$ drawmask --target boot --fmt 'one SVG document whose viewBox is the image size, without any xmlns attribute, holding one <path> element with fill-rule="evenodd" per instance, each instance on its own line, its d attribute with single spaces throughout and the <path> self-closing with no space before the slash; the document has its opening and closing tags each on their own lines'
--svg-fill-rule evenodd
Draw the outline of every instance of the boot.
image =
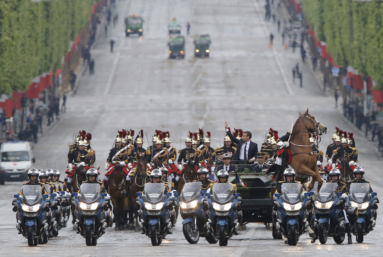
<svg viewBox="0 0 383 257">
<path fill-rule="evenodd" d="M 72 187 L 71 183 L 66 183 L 66 185 L 69 191 L 72 192 L 73 190 L 72 191 Z"/>
<path fill-rule="evenodd" d="M 315 243 L 315 242 L 317 238 L 315 237 L 313 237 L 311 241 L 311 243 Z"/>
<path fill-rule="evenodd" d="M 130 181 L 126 180 L 125 197 L 126 196 L 130 195 L 129 194 L 130 188 Z"/>
<path fill-rule="evenodd" d="M 347 223 L 346 226 L 346 230 L 348 238 L 348 244 L 352 244 L 352 238 L 350 226 L 350 223 Z"/>
</svg>

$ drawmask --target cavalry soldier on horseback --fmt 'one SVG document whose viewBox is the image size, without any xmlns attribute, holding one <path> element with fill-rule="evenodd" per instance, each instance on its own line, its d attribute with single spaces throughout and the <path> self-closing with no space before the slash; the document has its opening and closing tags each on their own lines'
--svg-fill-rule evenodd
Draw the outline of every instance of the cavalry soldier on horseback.
<svg viewBox="0 0 383 257">
<path fill-rule="evenodd" d="M 155 130 L 154 137 L 153 135 L 152 141 L 152 145 L 148 147 L 148 151 L 149 149 L 152 154 L 155 148 L 156 148 L 155 145 L 158 139 L 160 139 L 160 135 L 162 135 L 162 131 L 158 130 Z M 140 136 L 143 137 L 143 135 Z"/>
<path fill-rule="evenodd" d="M 174 164 L 176 160 L 177 154 L 176 148 L 173 146 L 171 146 L 171 141 L 169 136 L 169 132 L 163 132 L 163 139 L 164 149 L 167 149 L 167 155 L 165 160 L 164 158 L 164 164 L 168 163 L 170 164 Z"/>
<path fill-rule="evenodd" d="M 209 171 L 205 168 L 203 167 L 198 170 L 197 175 L 198 180 L 202 181 L 201 190 L 206 190 L 208 193 L 211 189 L 212 190 L 214 182 L 208 179 L 207 177 L 209 173 Z"/>
<path fill-rule="evenodd" d="M 340 161 L 344 158 L 349 161 L 353 161 L 355 162 L 359 161 L 357 159 L 358 155 L 357 154 L 357 150 L 354 148 L 349 147 L 347 138 L 343 137 L 340 141 L 342 147 L 336 150 L 334 150 L 333 155 L 331 161 L 332 167 L 334 168 L 338 160 Z"/>
<path fill-rule="evenodd" d="M 207 132 L 206 136 L 203 141 L 203 146 L 202 144 L 199 148 L 200 152 L 199 157 L 199 161 L 201 164 L 205 164 L 212 155 L 214 152 L 214 150 L 211 146 L 210 148 L 211 140 L 211 133 L 209 132 Z"/>
<path fill-rule="evenodd" d="M 185 142 L 186 148 L 179 150 L 178 155 L 177 163 L 180 165 L 188 161 L 189 158 L 195 158 L 199 154 L 199 150 L 194 149 L 192 148 L 192 144 L 191 133 L 189 132 L 188 136 L 185 140 Z"/>
<path fill-rule="evenodd" d="M 95 160 L 95 153 L 93 149 L 86 150 L 86 147 L 90 145 L 89 144 L 86 139 L 86 134 L 84 138 L 82 135 L 78 143 L 78 149 L 74 150 L 70 156 L 68 160 L 68 169 L 66 172 L 67 176 L 66 181 L 69 187 L 76 170 L 76 166 L 72 165 L 74 164 L 81 165 L 85 167 L 85 170 L 89 169 L 94 164 Z"/>
<path fill-rule="evenodd" d="M 327 160 L 331 159 L 332 155 L 334 150 L 338 149 L 340 145 L 338 140 L 338 142 L 334 141 L 336 140 L 338 136 L 338 132 L 339 130 L 336 126 L 336 131 L 332 136 L 332 143 L 327 146 L 326 151 L 326 156 Z"/>
<path fill-rule="evenodd" d="M 311 135 L 310 140 L 310 145 L 311 143 L 313 153 L 315 153 L 317 157 L 317 161 L 323 162 L 323 151 L 321 151 L 318 147 L 317 140 L 313 137 L 315 136 Z"/>
<path fill-rule="evenodd" d="M 143 146 L 143 140 L 141 136 L 141 133 L 139 133 L 136 138 L 135 143 L 136 147 L 132 150 L 131 155 L 131 157 L 134 163 L 136 163 L 138 159 L 138 156 L 145 157 L 148 163 L 151 157 L 151 152 L 149 149 L 145 150 L 142 146 Z M 134 168 L 134 165 L 133 166 Z"/>
<path fill-rule="evenodd" d="M 129 155 L 130 151 L 128 147 L 129 146 L 126 146 L 122 148 L 122 145 L 128 141 L 124 138 L 126 138 L 126 134 L 122 131 L 118 131 L 118 135 L 115 139 L 115 147 L 111 149 L 106 163 L 107 171 L 105 175 L 104 184 L 105 188 L 108 189 L 109 180 L 109 176 L 112 174 L 115 169 L 116 162 L 123 165 L 123 170 L 126 175 L 130 174 L 129 173 L 125 164 L 129 161 Z"/>
<path fill-rule="evenodd" d="M 287 164 L 291 162 L 291 153 L 289 149 L 288 150 L 289 143 L 287 142 L 283 142 L 282 140 L 277 143 L 278 150 L 276 154 L 275 164 L 274 162 L 267 171 L 266 174 L 271 173 L 269 172 L 275 171 L 273 177 L 276 182 L 280 181 L 280 180 L 282 176 L 283 168 L 287 166 Z M 265 148 L 264 151 L 266 150 Z"/>
<path fill-rule="evenodd" d="M 150 162 L 154 163 L 155 162 L 159 162 L 157 163 L 161 164 L 165 161 L 166 157 L 166 151 L 163 146 L 161 135 L 160 135 L 154 143 L 155 148 L 151 151 Z"/>
</svg>

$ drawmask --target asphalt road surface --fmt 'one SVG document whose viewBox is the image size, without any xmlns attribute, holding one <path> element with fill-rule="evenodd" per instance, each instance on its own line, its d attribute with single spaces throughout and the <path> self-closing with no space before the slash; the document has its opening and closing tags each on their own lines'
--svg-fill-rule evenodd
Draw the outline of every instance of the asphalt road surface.
<svg viewBox="0 0 383 257">
<path fill-rule="evenodd" d="M 196 131 L 201 128 L 212 133 L 212 144 L 214 148 L 223 145 L 224 121 L 228 121 L 230 127 L 253 131 L 253 140 L 260 145 L 270 127 L 282 134 L 289 131 L 299 112 L 303 113 L 308 108 L 317 119 L 328 127 L 330 133 L 322 138 L 320 149 L 325 150 L 336 126 L 353 133 L 354 128 L 347 125 L 336 108 L 333 97 L 324 95 L 320 89 L 310 68 L 300 61 L 299 51 L 284 50 L 276 24 L 264 23 L 264 1 L 236 0 L 181 1 L 169 0 L 121 0 L 116 3 L 120 21 L 115 28 L 109 27 L 108 36 L 98 41 L 96 46 L 91 52 L 96 64 L 94 76 L 86 71 L 76 95 L 67 99 L 67 111 L 54 126 L 39 141 L 34 150 L 34 154 L 37 160 L 36 167 L 61 169 L 63 179 L 67 161 L 68 143 L 72 143 L 74 134 L 83 129 L 93 134 L 92 146 L 97 154 L 96 167 L 100 166 L 103 174 L 105 162 L 117 131 L 121 129 L 143 129 L 150 140 L 155 129 L 170 131 L 172 145 L 178 149 L 184 147 L 184 141 L 188 131 Z M 331 238 L 326 245 L 311 244 L 307 234 L 303 235 L 296 247 L 285 245 L 283 240 L 273 240 L 271 231 L 262 224 L 249 224 L 246 231 L 241 231 L 239 236 L 234 236 L 227 246 L 210 245 L 203 239 L 196 245 L 189 245 L 182 234 L 180 218 L 173 235 L 169 235 L 160 247 L 152 247 L 149 238 L 138 232 L 109 229 L 99 240 L 97 247 L 86 247 L 84 239 L 69 227 L 61 230 L 59 236 L 49 241 L 45 246 L 27 247 L 27 240 L 17 233 L 11 203 L 14 194 L 20 190 L 21 183 L 13 182 L 0 187 L 0 256 L 120 256 L 124 255 L 143 256 L 171 255 L 178 256 L 254 256 L 259 255 L 282 256 L 362 256 L 380 256 L 383 249 L 379 240 L 383 230 L 379 219 L 374 231 L 366 236 L 364 244 L 336 245 Z M 381 160 L 373 151 L 374 147 L 364 137 L 355 136 L 360 163 L 367 170 L 366 175 L 375 191 L 382 192 Z M 168 59 L 167 40 L 167 24 L 174 16 L 183 25 L 182 34 L 186 35 L 186 23 L 191 22 L 191 33 L 186 38 L 186 59 Z M 144 35 L 125 37 L 123 18 L 132 12 L 144 17 Z M 210 34 L 212 41 L 210 58 L 194 58 L 193 37 L 197 34 Z M 298 61 L 303 75 L 303 89 L 297 81 L 293 84 L 291 70 Z M 271 30 L 275 36 L 273 49 L 268 47 L 268 37 Z M 109 40 L 113 36 L 116 41 L 114 52 L 110 53 Z"/>
</svg>

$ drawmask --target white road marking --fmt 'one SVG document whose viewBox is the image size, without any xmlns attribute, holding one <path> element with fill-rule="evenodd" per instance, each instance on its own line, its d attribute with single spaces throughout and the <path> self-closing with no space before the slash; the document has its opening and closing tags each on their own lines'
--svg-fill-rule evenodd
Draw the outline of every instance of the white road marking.
<svg viewBox="0 0 383 257">
<path fill-rule="evenodd" d="M 195 73 L 194 72 L 196 68 L 198 63 L 199 63 L 200 59 L 197 59 L 197 60 L 193 66 L 191 70 L 191 73 Z"/>
<path fill-rule="evenodd" d="M 282 66 L 276 51 L 274 47 L 272 48 L 273 52 L 279 69 L 282 75 L 283 79 L 285 83 L 286 88 L 290 95 L 293 96 L 295 95 L 292 89 L 291 88 L 284 71 L 282 68 Z M 258 16 L 266 35 L 270 34 L 270 32 L 261 16 L 259 14 Z M 255 8 L 257 9 L 258 13 L 260 13 L 260 10 L 257 3 L 254 3 Z"/>
<path fill-rule="evenodd" d="M 112 84 L 116 69 L 120 56 L 120 52 L 117 52 L 117 55 L 114 61 L 112 69 L 108 79 L 108 81 L 105 89 L 104 96 L 107 96 L 108 93 L 112 85 Z"/>
<path fill-rule="evenodd" d="M 192 85 L 191 87 L 194 88 L 201 78 L 202 77 L 202 73 L 201 72 L 195 81 Z"/>
</svg>

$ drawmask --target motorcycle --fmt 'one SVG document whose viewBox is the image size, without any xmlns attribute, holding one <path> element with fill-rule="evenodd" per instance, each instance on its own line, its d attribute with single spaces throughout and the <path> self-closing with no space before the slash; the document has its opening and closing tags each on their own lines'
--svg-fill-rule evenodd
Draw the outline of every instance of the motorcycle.
<svg viewBox="0 0 383 257">
<path fill-rule="evenodd" d="M 38 243 L 42 244 L 46 244 L 48 241 L 48 225 L 46 219 L 46 213 L 49 213 L 49 199 L 48 195 L 42 195 L 41 190 L 41 185 L 23 185 L 22 190 L 22 195 L 14 195 L 15 199 L 13 203 L 17 208 L 17 223 L 16 227 L 23 236 L 28 239 L 28 246 L 37 246 Z"/>
<path fill-rule="evenodd" d="M 50 197 L 49 204 L 49 211 L 47 211 L 46 215 L 48 227 L 48 237 L 50 238 L 58 236 L 58 225 L 54 213 L 59 203 L 59 195 L 55 193 L 51 193 L 51 191 L 50 184 L 45 183 L 47 184 L 44 185 L 47 192 Z"/>
<path fill-rule="evenodd" d="M 349 199 L 351 207 L 355 207 L 358 208 L 358 217 L 356 221 L 353 225 L 353 234 L 356 235 L 356 239 L 358 243 L 362 243 L 364 240 L 364 236 L 368 234 L 371 230 L 372 231 L 376 224 L 377 212 L 377 203 L 379 203 L 376 192 L 371 192 L 371 188 L 369 183 L 351 183 L 349 193 Z"/>
<path fill-rule="evenodd" d="M 180 200 L 180 213 L 182 218 L 184 219 L 182 223 L 183 225 L 183 232 L 186 240 L 191 244 L 196 244 L 198 241 L 200 236 L 205 238 L 210 244 L 214 244 L 218 242 L 218 241 L 211 232 L 211 225 L 209 222 L 209 215 L 210 213 L 209 208 L 211 205 L 211 199 L 206 196 L 206 190 L 201 190 L 202 183 L 198 181 L 199 182 L 191 182 L 185 184 L 181 193 Z"/>
<path fill-rule="evenodd" d="M 105 232 L 107 225 L 106 220 L 106 216 L 105 212 L 108 208 L 108 203 L 111 197 L 106 193 L 100 193 L 100 185 L 97 183 L 83 183 L 80 187 L 80 193 L 75 192 L 71 195 L 73 196 L 72 202 L 75 206 L 75 213 L 76 221 L 74 226 L 78 233 L 84 237 L 87 246 L 97 246 L 97 239 L 101 237 Z"/>
<path fill-rule="evenodd" d="M 144 190 L 144 195 L 142 192 L 138 192 L 137 195 L 136 203 L 140 206 L 140 210 L 138 212 L 141 224 L 142 224 L 143 234 L 146 234 L 151 240 L 153 246 L 157 246 L 161 244 L 162 240 L 165 238 L 172 226 L 171 216 L 169 211 L 173 209 L 173 204 L 178 204 L 178 192 L 173 192 L 174 196 L 170 193 L 165 194 L 165 185 L 162 183 L 150 183 L 145 185 Z"/>
<path fill-rule="evenodd" d="M 211 227 L 213 235 L 219 240 L 219 246 L 227 246 L 229 240 L 233 235 L 239 225 L 238 220 L 240 216 L 240 207 L 242 198 L 241 198 L 239 193 L 234 193 L 233 185 L 228 183 L 216 183 L 213 187 L 213 194 L 211 197 L 212 206 L 211 219 Z M 209 198 L 210 194 L 206 193 Z"/>
<path fill-rule="evenodd" d="M 274 211 L 273 213 L 275 222 L 276 230 L 284 235 L 287 239 L 287 243 L 290 245 L 296 245 L 298 241 L 300 236 L 305 232 L 306 226 L 308 227 L 307 219 L 308 217 L 308 213 L 307 208 L 311 208 L 311 196 L 314 195 L 314 192 L 306 192 L 302 195 L 302 185 L 299 183 L 285 183 L 281 185 L 283 194 L 275 193 L 274 198 Z"/>
<path fill-rule="evenodd" d="M 71 196 L 72 196 L 70 192 L 64 191 L 61 192 L 61 206 L 62 214 L 61 223 L 62 221 L 61 227 L 67 227 L 67 221 L 69 220 L 71 208 L 70 202 Z"/>
<path fill-rule="evenodd" d="M 344 209 L 344 205 L 347 200 L 347 196 L 342 198 L 342 192 L 334 193 L 337 189 L 338 185 L 337 183 L 326 183 L 322 186 L 314 205 L 313 230 L 318 237 L 321 244 L 326 244 L 328 236 L 332 236 L 334 240 L 338 244 L 342 244 L 345 238 L 345 228 Z"/>
</svg>

